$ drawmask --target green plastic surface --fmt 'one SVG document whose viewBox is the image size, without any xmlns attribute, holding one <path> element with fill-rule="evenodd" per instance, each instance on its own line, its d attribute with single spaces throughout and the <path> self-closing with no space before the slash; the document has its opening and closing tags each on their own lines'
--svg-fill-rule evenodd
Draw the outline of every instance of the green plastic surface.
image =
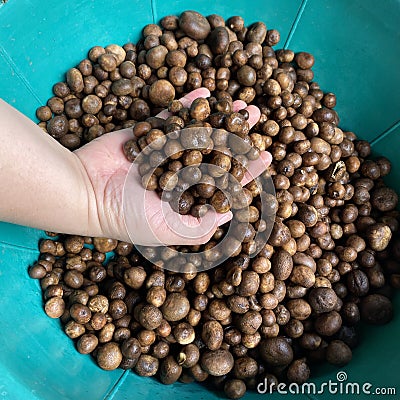
<svg viewBox="0 0 400 400">
<path fill-rule="evenodd" d="M 10 0 L 0 4 L 0 96 L 34 120 L 36 107 L 43 104 L 50 95 L 52 85 L 63 77 L 64 72 L 83 58 L 90 47 L 137 40 L 145 24 L 159 21 L 162 16 L 192 9 L 207 14 L 217 13 L 223 16 L 242 15 L 247 24 L 259 20 L 265 21 L 268 27 L 280 29 L 281 36 L 280 47 L 284 45 L 296 51 L 308 51 L 316 55 L 315 78 L 324 90 L 336 92 L 338 99 L 337 110 L 341 118 L 341 126 L 373 142 L 374 153 L 387 155 L 395 165 L 388 181 L 399 190 L 400 166 L 397 158 L 400 145 L 400 75 L 397 70 L 400 57 L 400 4 L 399 0 L 372 1 L 285 0 L 229 1 L 180 0 L 173 2 L 150 0 L 52 1 Z M 0 223 L 0 398 L 8 400 L 47 400 L 64 399 L 107 400 L 142 399 L 158 397 L 165 399 L 220 399 L 222 394 L 212 392 L 197 384 L 164 386 L 152 379 L 143 378 L 121 370 L 106 372 L 97 367 L 89 356 L 80 355 L 62 330 L 58 321 L 49 319 L 43 311 L 39 284 L 27 276 L 27 268 L 38 257 L 37 242 L 45 233 L 34 229 Z M 399 370 L 400 360 L 397 339 L 400 328 L 400 300 L 398 295 L 395 299 L 396 314 L 393 321 L 384 327 L 364 327 L 360 346 L 355 350 L 352 362 L 341 370 L 347 373 L 347 382 L 372 383 L 372 392 L 378 387 L 395 387 L 397 395 L 380 397 L 396 399 L 400 396 Z M 337 369 L 327 366 L 313 373 L 312 380 L 318 385 L 329 380 L 336 382 Z M 295 395 L 300 399 L 354 398 L 354 396 L 330 395 L 326 389 L 323 395 Z M 250 393 L 245 398 L 290 398 L 294 395 L 265 395 Z M 360 399 L 375 396 L 359 395 Z"/>
</svg>

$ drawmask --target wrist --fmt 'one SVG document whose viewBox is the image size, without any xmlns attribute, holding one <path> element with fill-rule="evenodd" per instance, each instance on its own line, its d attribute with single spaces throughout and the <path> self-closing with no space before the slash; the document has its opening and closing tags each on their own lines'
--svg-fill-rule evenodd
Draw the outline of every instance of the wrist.
<svg viewBox="0 0 400 400">
<path fill-rule="evenodd" d="M 77 201 L 75 202 L 76 208 L 76 227 L 75 229 L 77 234 L 94 237 L 105 237 L 106 233 L 102 225 L 101 220 L 98 201 L 93 184 L 83 163 L 78 154 L 72 153 L 74 157 L 74 168 L 77 179 Z"/>
<path fill-rule="evenodd" d="M 130 242 L 125 224 L 122 195 L 126 176 L 131 164 L 121 156 L 123 154 L 110 154 L 110 149 L 115 151 L 121 147 L 118 143 L 112 141 L 122 135 L 127 136 L 132 134 L 128 131 L 119 131 L 103 137 L 101 141 L 90 143 L 74 152 L 76 159 L 76 164 L 79 171 L 82 190 L 80 196 L 83 200 L 81 205 L 85 205 L 84 212 L 86 209 L 85 224 L 86 235 L 94 237 L 105 237 Z"/>
</svg>

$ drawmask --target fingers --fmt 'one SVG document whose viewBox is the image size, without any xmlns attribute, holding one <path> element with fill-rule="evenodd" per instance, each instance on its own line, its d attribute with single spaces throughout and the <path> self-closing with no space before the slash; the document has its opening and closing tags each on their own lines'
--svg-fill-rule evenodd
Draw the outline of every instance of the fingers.
<svg viewBox="0 0 400 400">
<path fill-rule="evenodd" d="M 249 117 L 248 122 L 251 129 L 259 120 L 261 115 L 259 108 L 253 105 L 249 105 L 251 106 L 246 107 L 246 109 L 249 113 Z"/>
<path fill-rule="evenodd" d="M 235 100 L 232 104 L 234 113 L 235 112 L 237 112 L 245 108 L 246 108 L 247 104 L 244 101 L 240 100 Z"/>
<path fill-rule="evenodd" d="M 230 210 L 229 212 L 222 214 L 217 213 L 217 225 L 220 226 L 230 221 L 233 217 L 233 214 Z"/>
<path fill-rule="evenodd" d="M 206 243 L 211 239 L 218 227 L 231 220 L 233 216 L 232 212 L 228 212 L 224 214 L 217 213 L 211 207 L 204 217 L 200 218 L 196 218 L 191 215 L 181 215 L 172 210 L 162 213 L 162 220 L 158 222 L 156 227 L 152 224 L 152 230 L 154 234 L 155 243 L 166 245 L 198 245 Z"/>
<path fill-rule="evenodd" d="M 264 172 L 272 162 L 272 157 L 269 152 L 263 151 L 265 152 L 261 152 L 259 159 L 250 161 L 245 175 L 241 182 L 243 186 L 245 185 Z M 233 110 L 236 112 L 242 109 L 246 109 L 249 114 L 248 124 L 249 122 L 250 129 L 259 121 L 261 113 L 258 107 L 252 105 L 248 106 L 244 101 L 240 100 L 233 101 Z"/>
<path fill-rule="evenodd" d="M 171 240 L 170 244 L 195 245 L 205 244 L 212 238 L 217 228 L 232 219 L 233 215 L 230 211 L 224 214 L 216 213 L 214 209 L 210 209 L 203 218 L 196 218 L 190 215 L 179 215 L 180 223 L 180 230 L 182 230 L 182 225 L 194 227 L 196 233 L 192 235 L 183 236 L 181 231 L 178 236 L 175 232 L 171 232 L 171 236 L 167 240 Z M 172 243 L 173 240 L 176 243 Z"/>
<path fill-rule="evenodd" d="M 181 222 L 196 227 L 196 237 L 179 237 L 181 243 L 187 245 L 194 245 L 203 244 L 209 241 L 212 237 L 217 227 L 226 223 L 232 219 L 233 215 L 231 211 L 224 214 L 218 214 L 213 209 L 208 211 L 206 215 L 200 220 L 189 215 L 181 216 Z M 250 182 L 265 171 L 272 161 L 272 157 L 270 153 L 266 151 L 262 151 L 258 159 L 250 161 L 245 176 L 241 182 L 243 186 Z M 212 220 L 212 229 L 207 221 Z"/>
<path fill-rule="evenodd" d="M 245 185 L 263 173 L 268 167 L 271 163 L 272 161 L 272 157 L 270 153 L 266 151 L 264 151 L 260 153 L 260 157 L 256 160 L 254 160 L 250 161 L 246 172 L 244 177 L 241 182 L 243 186 Z"/>
<path fill-rule="evenodd" d="M 163 119 L 166 119 L 171 116 L 172 116 L 172 113 L 167 110 L 169 109 L 165 109 L 163 110 L 155 116 Z"/>
<path fill-rule="evenodd" d="M 167 245 L 199 245 L 208 242 L 212 237 L 219 226 L 231 220 L 233 216 L 232 212 L 228 212 L 224 214 L 219 214 L 212 208 L 210 208 L 203 218 L 196 218 L 191 215 L 181 215 L 173 211 L 171 214 L 166 214 L 163 223 L 169 228 L 163 233 L 167 234 L 163 238 L 159 238 Z"/>
<path fill-rule="evenodd" d="M 261 114 L 259 108 L 253 105 L 248 106 L 244 101 L 240 100 L 235 100 L 233 103 L 233 111 L 237 112 L 245 108 L 249 113 L 249 119 L 248 121 L 251 129 L 259 120 Z M 186 95 L 180 99 L 180 101 L 184 107 L 190 107 L 193 101 L 197 98 L 206 98 L 211 96 L 210 92 L 207 88 L 201 87 L 190 92 Z M 157 114 L 157 117 L 165 119 L 172 115 L 167 109 L 166 109 Z"/>
<path fill-rule="evenodd" d="M 144 190 L 137 178 L 139 178 L 139 173 L 134 171 L 129 178 L 129 183 L 131 186 L 131 192 L 134 190 L 136 194 L 134 202 L 128 201 L 125 208 L 129 217 L 126 224 L 128 232 L 132 233 L 132 238 L 137 240 L 135 243 L 143 245 L 159 246 L 178 245 L 197 245 L 206 243 L 214 234 L 218 226 L 228 222 L 234 215 L 230 212 L 223 214 L 217 213 L 213 207 L 209 206 L 209 210 L 203 218 L 197 218 L 190 215 L 182 215 L 173 210 L 170 203 L 161 200 L 156 192 Z M 143 196 L 137 194 L 142 190 Z"/>
<path fill-rule="evenodd" d="M 201 87 L 190 92 L 186 95 L 180 99 L 179 99 L 183 106 L 187 108 L 191 106 L 192 102 L 197 98 L 206 98 L 210 96 L 210 91 L 206 88 Z M 166 109 L 157 114 L 157 117 L 165 119 L 166 119 L 173 114 Z"/>
<path fill-rule="evenodd" d="M 237 100 L 233 102 L 233 111 L 237 112 L 243 109 L 246 109 L 249 113 L 249 117 L 248 121 L 250 128 L 250 129 L 257 123 L 260 118 L 261 113 L 258 107 L 257 107 L 253 105 L 247 106 L 247 105 L 244 101 L 240 100 Z"/>
<path fill-rule="evenodd" d="M 221 214 L 217 213 L 213 208 L 209 209 L 205 216 L 201 218 L 196 218 L 190 215 L 181 215 L 173 210 L 169 204 L 160 200 L 154 192 L 151 197 L 146 193 L 143 207 L 146 211 L 142 214 L 146 215 L 142 231 L 146 231 L 148 237 L 143 241 L 151 245 L 161 246 L 176 245 L 198 245 L 206 243 L 212 238 L 217 228 L 231 220 L 233 216 L 232 212 Z M 260 154 L 259 159 L 250 161 L 245 175 L 241 183 L 245 185 L 261 174 L 270 164 L 272 160 L 271 154 L 265 151 Z M 249 113 L 249 117 L 248 121 L 251 129 L 257 123 L 260 117 L 260 111 L 257 107 L 252 105 L 248 106 L 244 101 L 238 100 L 233 102 L 233 110 L 236 112 L 242 109 L 246 109 Z M 189 107 L 196 98 L 206 98 L 210 96 L 209 90 L 205 88 L 199 88 L 189 93 L 180 99 L 181 102 L 184 107 Z M 159 118 L 168 118 L 171 114 L 168 110 L 164 110 L 157 115 Z"/>
<path fill-rule="evenodd" d="M 207 88 L 201 87 L 190 92 L 186 95 L 180 99 L 180 101 L 184 107 L 189 107 L 196 98 L 206 98 L 211 96 L 210 92 Z"/>
</svg>

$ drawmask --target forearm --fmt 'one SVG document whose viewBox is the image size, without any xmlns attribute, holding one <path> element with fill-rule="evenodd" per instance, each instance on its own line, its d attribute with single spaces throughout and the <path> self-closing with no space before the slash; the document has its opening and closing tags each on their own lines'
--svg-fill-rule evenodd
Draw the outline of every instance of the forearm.
<svg viewBox="0 0 400 400">
<path fill-rule="evenodd" d="M 40 128 L 27 118 L 0 99 L 0 220 L 55 232 L 77 234 L 91 234 L 96 229 L 96 215 L 91 215 L 96 209 L 91 208 L 89 203 L 93 197 L 90 182 L 77 156 L 63 147 L 55 140 L 43 132 Z"/>
</svg>

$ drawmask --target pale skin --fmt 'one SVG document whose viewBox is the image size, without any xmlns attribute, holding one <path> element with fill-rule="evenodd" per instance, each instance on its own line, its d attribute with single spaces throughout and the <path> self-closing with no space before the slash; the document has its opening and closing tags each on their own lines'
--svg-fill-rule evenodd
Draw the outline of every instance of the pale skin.
<svg viewBox="0 0 400 400">
<path fill-rule="evenodd" d="M 135 206 L 135 196 L 144 196 L 144 190 L 139 181 L 130 181 L 126 189 L 133 201 L 128 215 L 124 215 L 123 200 L 123 188 L 131 163 L 127 161 L 123 153 L 122 147 L 125 142 L 133 137 L 132 129 L 125 129 L 104 135 L 73 152 L 66 149 L 33 122 L 0 99 L 0 140 L 1 146 L 0 169 L 0 220 L 54 232 L 96 237 L 106 237 L 143 245 L 192 245 L 205 243 L 210 239 L 218 226 L 229 221 L 232 217 L 232 213 L 218 214 L 211 209 L 203 219 L 188 215 L 182 216 L 167 207 L 167 213 L 173 214 L 173 227 L 165 223 L 165 215 L 161 211 L 161 201 L 155 192 L 146 192 L 146 207 Z M 267 152 L 263 152 L 257 161 L 252 161 L 247 174 L 241 183 L 245 184 L 263 172 L 271 162 L 271 155 Z M 249 122 L 252 127 L 258 120 L 260 115 L 258 108 L 239 101 L 233 105 L 236 110 L 246 108 L 250 115 Z M 182 101 L 186 107 L 196 98 L 209 96 L 208 89 L 201 88 L 188 94 Z M 186 238 L 179 234 L 179 227 L 183 224 L 196 227 L 196 237 Z M 130 220 L 137 229 L 127 231 L 125 219 Z M 166 118 L 168 114 L 164 110 L 159 116 Z"/>
</svg>

